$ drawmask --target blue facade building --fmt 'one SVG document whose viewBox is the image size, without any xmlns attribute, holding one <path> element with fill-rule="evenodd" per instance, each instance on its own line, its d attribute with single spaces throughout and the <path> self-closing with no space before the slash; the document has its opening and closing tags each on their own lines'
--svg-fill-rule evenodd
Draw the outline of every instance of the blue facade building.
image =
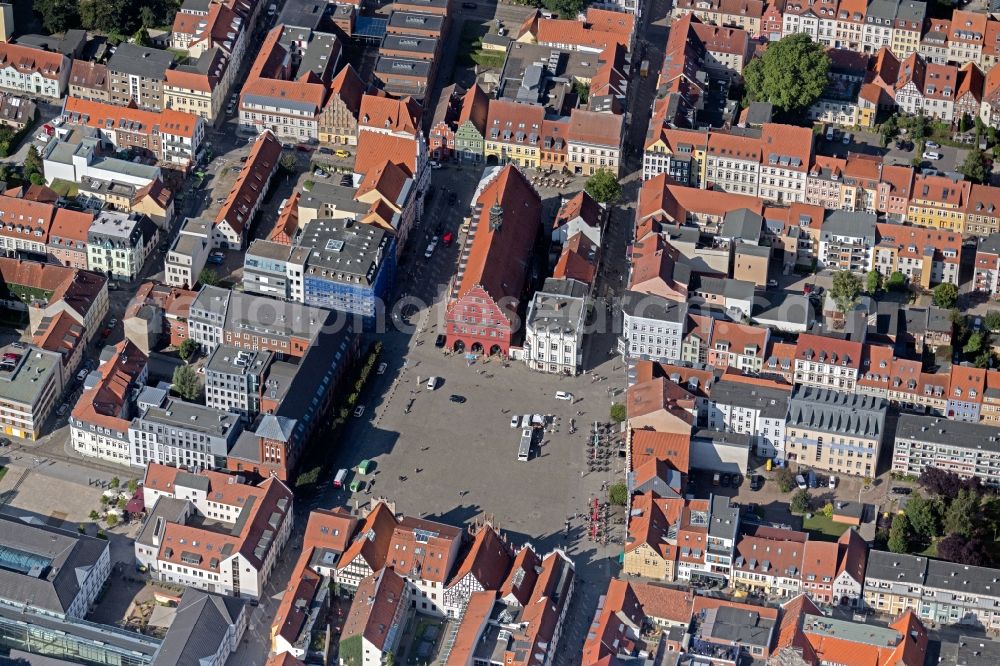
<svg viewBox="0 0 1000 666">
<path fill-rule="evenodd" d="M 303 302 L 308 305 L 361 316 L 367 322 L 373 322 L 384 305 L 394 283 L 396 270 L 396 238 L 380 228 L 346 219 L 317 219 L 306 225 L 298 245 L 310 249 L 303 276 Z"/>
</svg>

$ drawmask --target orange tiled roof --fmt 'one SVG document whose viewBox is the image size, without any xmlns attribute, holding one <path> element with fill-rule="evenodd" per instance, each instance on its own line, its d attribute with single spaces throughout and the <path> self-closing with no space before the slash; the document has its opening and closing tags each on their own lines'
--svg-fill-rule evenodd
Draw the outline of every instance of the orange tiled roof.
<svg viewBox="0 0 1000 666">
<path fill-rule="evenodd" d="M 410 97 L 400 99 L 384 96 L 365 94 L 361 100 L 360 109 L 358 119 L 359 126 L 366 126 L 377 129 L 410 134 L 415 136 L 419 133 L 422 110 L 420 104 Z"/>
<path fill-rule="evenodd" d="M 21 74 L 29 74 L 36 73 L 45 78 L 53 80 L 60 80 L 65 68 L 70 67 L 70 61 L 62 54 L 8 42 L 0 42 L 0 67 L 6 68 L 11 67 Z"/>
<path fill-rule="evenodd" d="M 201 119 L 194 114 L 168 109 L 158 112 L 142 110 L 72 97 L 65 99 L 63 116 L 72 116 L 77 113 L 84 125 L 104 130 L 117 127 L 123 122 L 130 122 L 134 124 L 133 131 L 149 134 L 156 128 L 161 133 L 193 139 Z"/>
<path fill-rule="evenodd" d="M 357 139 L 356 159 L 354 169 L 355 173 L 363 175 L 389 161 L 403 168 L 409 176 L 415 175 L 417 171 L 418 148 L 415 140 L 407 137 L 394 136 L 376 132 L 365 131 L 359 133 Z"/>
</svg>

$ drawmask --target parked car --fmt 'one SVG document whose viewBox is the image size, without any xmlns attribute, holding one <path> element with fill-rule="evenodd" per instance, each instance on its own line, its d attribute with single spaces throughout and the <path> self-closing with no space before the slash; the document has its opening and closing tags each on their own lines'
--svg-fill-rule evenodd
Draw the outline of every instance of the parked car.
<svg viewBox="0 0 1000 666">
<path fill-rule="evenodd" d="M 731 485 L 732 475 L 728 473 L 723 473 L 721 476 L 720 485 L 723 487 L 727 487 Z"/>
<path fill-rule="evenodd" d="M 804 476 L 798 473 L 795 477 L 796 486 L 800 489 L 807 489 L 808 485 Z"/>
<path fill-rule="evenodd" d="M 744 478 L 742 474 L 734 473 L 732 480 L 732 486 L 735 488 L 740 488 L 744 482 Z"/>
<path fill-rule="evenodd" d="M 426 386 L 427 389 L 432 391 L 436 389 L 438 385 L 438 377 L 432 375 L 428 380 Z"/>
<path fill-rule="evenodd" d="M 351 154 L 349 151 L 342 149 L 337 149 L 334 153 L 336 157 L 343 158 L 349 158 Z"/>
<path fill-rule="evenodd" d="M 556 391 L 555 398 L 559 400 L 572 401 L 574 397 L 572 393 L 567 392 L 563 391 Z"/>
<path fill-rule="evenodd" d="M 753 491 L 758 491 L 763 487 L 764 483 L 764 478 L 760 475 L 756 474 L 751 476 L 750 485 L 750 489 Z"/>
<path fill-rule="evenodd" d="M 453 241 L 454 237 L 452 232 L 448 231 L 443 234 L 442 240 L 445 246 L 446 247 L 450 247 Z"/>
<path fill-rule="evenodd" d="M 477 8 L 477 4 L 472 2 L 463 2 L 461 6 L 465 9 L 475 9 Z"/>
<path fill-rule="evenodd" d="M 110 328 L 114 328 L 116 326 L 118 322 L 117 318 L 113 317 L 109 320 L 108 325 Z"/>
<path fill-rule="evenodd" d="M 842 139 L 842 143 L 845 145 L 849 145 L 853 139 L 853 135 L 850 133 L 845 133 Z"/>
<path fill-rule="evenodd" d="M 511 417 L 510 423 L 510 427 L 513 429 L 519 428 L 521 420 L 521 417 L 518 415 L 516 415 Z"/>
<path fill-rule="evenodd" d="M 777 280 L 771 279 L 767 281 L 767 287 L 770 288 L 777 288 L 779 285 Z"/>
<path fill-rule="evenodd" d="M 325 171 L 322 169 L 316 169 L 313 174 L 317 177 L 324 178 L 328 178 L 329 174 Z"/>
<path fill-rule="evenodd" d="M 442 168 L 443 165 L 439 162 L 435 160 L 431 160 L 429 163 L 432 170 L 436 170 Z"/>
<path fill-rule="evenodd" d="M 828 488 L 833 489 L 835 489 L 837 485 L 837 477 L 830 475 L 828 479 Z"/>
<path fill-rule="evenodd" d="M 435 340 L 435 347 L 439 348 L 443 348 L 446 343 L 446 336 L 443 334 L 439 334 Z"/>
<path fill-rule="evenodd" d="M 908 487 L 893 487 L 890 492 L 893 494 L 902 495 L 909 495 L 912 493 L 912 489 Z"/>
<path fill-rule="evenodd" d="M 942 146 L 936 142 L 932 141 L 926 141 L 925 143 L 925 147 L 929 149 L 938 149 Z"/>
<path fill-rule="evenodd" d="M 377 369 L 377 374 L 380 375 L 384 374 L 387 368 L 387 363 L 385 362 L 381 362 L 383 363 L 380 363 Z"/>
<path fill-rule="evenodd" d="M 933 161 L 941 159 L 941 155 L 934 151 L 925 151 L 922 156 L 923 159 Z"/>
<path fill-rule="evenodd" d="M 329 155 L 333 154 L 333 150 L 327 147 L 320 147 L 318 150 L 319 153 Z"/>
<path fill-rule="evenodd" d="M 366 408 L 364 405 L 360 405 L 355 408 L 353 415 L 355 417 L 361 417 L 364 413 Z"/>
<path fill-rule="evenodd" d="M 817 477 L 814 471 L 810 470 L 807 475 L 807 480 L 809 488 L 818 488 L 818 482 Z"/>
<path fill-rule="evenodd" d="M 88 370 L 86 368 L 79 370 L 76 376 L 76 380 L 79 382 L 83 382 L 86 378 L 88 374 Z"/>
<path fill-rule="evenodd" d="M 425 258 L 430 258 L 433 254 L 436 247 L 436 242 L 432 242 L 427 245 L 424 255 Z"/>
<path fill-rule="evenodd" d="M 449 401 L 459 404 L 463 404 L 466 402 L 466 398 L 464 396 L 453 394 L 449 396 Z"/>
</svg>

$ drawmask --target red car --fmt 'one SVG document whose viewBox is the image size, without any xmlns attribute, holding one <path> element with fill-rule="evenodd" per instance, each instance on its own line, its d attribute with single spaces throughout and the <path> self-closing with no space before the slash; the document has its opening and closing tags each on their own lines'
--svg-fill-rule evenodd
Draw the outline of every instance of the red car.
<svg viewBox="0 0 1000 666">
<path fill-rule="evenodd" d="M 806 284 L 803 289 L 803 294 L 805 295 L 809 295 L 813 290 L 813 286 L 809 284 Z"/>
<path fill-rule="evenodd" d="M 454 238 L 452 232 L 449 231 L 444 233 L 442 240 L 446 247 L 452 244 Z"/>
</svg>

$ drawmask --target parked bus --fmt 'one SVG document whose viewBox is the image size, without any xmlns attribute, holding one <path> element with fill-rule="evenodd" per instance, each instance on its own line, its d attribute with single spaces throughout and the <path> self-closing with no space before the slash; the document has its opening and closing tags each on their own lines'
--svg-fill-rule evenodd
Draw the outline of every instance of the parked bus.
<svg viewBox="0 0 1000 666">
<path fill-rule="evenodd" d="M 517 457 L 518 461 L 527 461 L 529 460 L 533 431 L 531 428 L 524 428 L 522 433 Z"/>
</svg>

